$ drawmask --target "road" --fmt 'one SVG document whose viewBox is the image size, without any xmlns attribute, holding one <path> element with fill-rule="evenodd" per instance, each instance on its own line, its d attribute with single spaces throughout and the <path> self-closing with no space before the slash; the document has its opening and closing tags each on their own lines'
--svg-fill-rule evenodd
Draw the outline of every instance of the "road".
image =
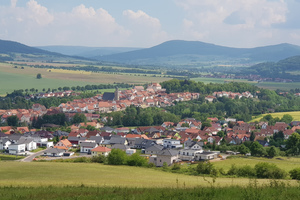
<svg viewBox="0 0 300 200">
<path fill-rule="evenodd" d="M 40 156 L 44 154 L 44 151 L 48 150 L 46 149 L 41 151 L 40 151 L 32 154 L 28 156 L 23 159 L 22 159 L 18 161 L 25 162 L 31 162 L 35 157 Z"/>
</svg>

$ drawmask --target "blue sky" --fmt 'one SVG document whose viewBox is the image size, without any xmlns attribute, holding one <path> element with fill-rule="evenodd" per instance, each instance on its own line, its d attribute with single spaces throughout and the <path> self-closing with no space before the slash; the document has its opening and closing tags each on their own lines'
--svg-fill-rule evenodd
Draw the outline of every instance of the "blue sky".
<svg viewBox="0 0 300 200">
<path fill-rule="evenodd" d="M 17 41 L 31 46 L 54 45 L 63 45 L 109 47 L 150 47 L 161 43 L 165 41 L 177 39 L 181 40 L 200 41 L 234 47 L 252 47 L 284 43 L 300 45 L 300 0 L 125 0 L 0 0 L 0 39 Z"/>
</svg>

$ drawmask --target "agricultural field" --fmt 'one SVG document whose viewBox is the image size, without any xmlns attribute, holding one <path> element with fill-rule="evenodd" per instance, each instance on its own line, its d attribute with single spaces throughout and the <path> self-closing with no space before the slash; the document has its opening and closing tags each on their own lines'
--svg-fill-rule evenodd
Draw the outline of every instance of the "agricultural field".
<svg viewBox="0 0 300 200">
<path fill-rule="evenodd" d="M 242 158 L 240 157 L 233 157 L 225 160 L 213 162 L 216 168 L 222 168 L 226 171 L 228 171 L 233 164 L 234 164 L 239 167 L 242 166 L 249 165 L 247 166 L 253 167 L 260 162 L 266 162 L 272 164 L 274 164 L 280 168 L 288 172 L 291 170 L 300 166 L 300 158 L 278 157 L 270 159 L 269 158 L 255 157 Z"/>
<path fill-rule="evenodd" d="M 2 160 L 0 171 L 1 176 L 0 183 L 0 187 L 9 186 L 13 185 L 15 187 L 39 187 L 56 186 L 60 187 L 65 186 L 78 186 L 82 185 L 94 187 L 121 187 L 144 188 L 191 188 L 199 186 L 204 187 L 209 187 L 213 180 L 208 177 L 204 178 L 200 176 L 192 176 L 167 172 L 148 168 L 133 167 L 125 166 L 114 166 L 92 163 L 70 163 L 48 162 L 32 162 L 28 163 L 18 162 L 3 162 Z M 238 185 L 243 186 L 249 185 L 249 179 L 245 178 L 216 178 L 215 185 L 219 187 L 232 186 Z M 259 185 L 270 183 L 268 179 L 261 179 L 257 181 Z M 292 185 L 296 185 L 298 182 L 291 180 L 282 180 Z"/>
<path fill-rule="evenodd" d="M 300 121 L 300 111 L 295 111 L 291 112 L 282 112 L 272 113 L 264 114 L 253 117 L 253 118 L 250 122 L 260 121 L 260 118 L 261 120 L 264 116 L 269 114 L 272 115 L 273 118 L 278 117 L 278 118 L 282 118 L 284 116 L 282 115 L 288 114 L 292 116 L 294 121 Z"/>
<path fill-rule="evenodd" d="M 275 82 L 261 82 L 257 84 L 255 84 L 255 85 L 261 88 L 269 89 L 273 90 L 280 89 L 278 90 L 283 90 L 287 91 L 293 89 L 300 88 L 300 82 L 287 83 Z"/>
<path fill-rule="evenodd" d="M 204 78 L 200 77 L 198 78 L 191 78 L 191 80 L 203 82 L 207 84 L 210 83 L 224 83 L 225 81 L 240 82 L 248 83 L 259 87 L 262 88 L 273 90 L 274 90 L 278 89 L 287 91 L 293 89 L 300 88 L 300 82 L 288 83 L 270 82 L 259 82 L 259 83 L 255 81 L 249 81 L 246 79 L 231 79 L 213 78 Z"/>
<path fill-rule="evenodd" d="M 52 89 L 60 87 L 69 86 L 67 87 L 76 86 L 84 86 L 90 84 L 112 84 L 116 82 L 120 83 L 141 84 L 153 82 L 160 82 L 165 81 L 171 78 L 159 77 L 154 77 L 150 75 L 136 74 L 123 74 L 101 73 L 94 73 L 82 71 L 65 70 L 57 69 L 53 71 L 49 72 L 49 69 L 42 69 L 29 67 L 25 67 L 22 69 L 19 65 L 16 69 L 13 65 L 5 63 L 0 63 L 0 95 L 4 95 L 8 92 L 9 93 L 17 89 L 28 89 L 33 88 L 37 89 L 41 92 L 43 88 L 47 89 L 50 88 Z M 36 75 L 41 72 L 42 79 L 36 79 Z"/>
</svg>

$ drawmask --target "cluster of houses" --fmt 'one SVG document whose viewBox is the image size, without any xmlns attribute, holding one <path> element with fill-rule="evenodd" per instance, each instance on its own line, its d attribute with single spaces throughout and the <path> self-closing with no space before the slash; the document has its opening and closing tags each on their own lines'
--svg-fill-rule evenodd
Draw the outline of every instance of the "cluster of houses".
<svg viewBox="0 0 300 200">
<path fill-rule="evenodd" d="M 182 161 L 189 161 L 208 160 L 217 158 L 220 152 L 206 151 L 202 148 L 208 144 L 219 145 L 224 142 L 234 145 L 237 145 L 250 140 L 251 132 L 255 133 L 255 140 L 264 146 L 268 146 L 268 142 L 267 138 L 275 133 L 282 131 L 286 140 L 293 133 L 300 129 L 300 122 L 294 122 L 289 125 L 283 122 L 277 122 L 274 126 L 270 126 L 267 122 L 253 123 L 246 123 L 242 121 L 234 121 L 234 119 L 230 119 L 222 121 L 215 118 L 209 118 L 211 122 L 209 127 L 203 127 L 201 122 L 193 118 L 182 119 L 178 124 L 171 122 L 165 122 L 160 126 L 139 127 L 135 129 L 130 129 L 126 127 L 114 128 L 104 126 L 98 127 L 96 130 L 90 131 L 82 127 L 88 124 L 71 125 L 71 133 L 59 131 L 53 133 L 46 131 L 29 131 L 22 134 L 8 132 L 0 133 L 0 149 L 11 154 L 18 154 L 33 150 L 39 147 L 44 147 L 48 148 L 43 154 L 47 156 L 70 156 L 74 154 L 70 149 L 77 148 L 83 154 L 99 155 L 99 154 L 107 156 L 112 149 L 120 149 L 124 151 L 129 155 L 135 153 L 137 149 L 141 149 L 143 153 L 149 158 L 149 162 L 153 163 L 157 166 L 163 166 L 164 162 L 170 165 L 175 162 Z M 59 142 L 54 145 L 52 141 L 54 137 L 60 138 Z M 221 131 L 225 132 L 226 135 L 217 134 Z M 97 125 L 90 122 L 86 122 L 92 125 Z"/>
<path fill-rule="evenodd" d="M 60 111 L 65 113 L 69 113 L 86 112 L 90 113 L 97 112 L 103 113 L 115 111 L 125 110 L 127 106 L 133 105 L 144 108 L 156 106 L 161 107 L 169 106 L 173 105 L 173 101 L 189 101 L 194 99 L 198 99 L 200 95 L 199 93 L 192 93 L 188 92 L 182 93 L 175 93 L 167 94 L 165 89 L 162 89 L 160 84 L 156 83 L 150 83 L 146 89 L 142 86 L 136 86 L 132 89 L 119 91 L 117 87 L 114 93 L 106 92 L 101 95 L 96 96 L 92 98 L 83 99 L 79 100 L 75 100 L 71 102 L 64 103 L 59 106 Z"/>
<path fill-rule="evenodd" d="M 26 99 L 31 99 L 36 98 L 38 99 L 43 98 L 58 97 L 58 98 L 61 97 L 78 96 L 78 93 L 76 93 L 71 90 L 65 90 L 67 91 L 54 92 L 50 92 L 50 91 L 46 93 L 42 92 L 41 93 L 31 94 L 27 96 L 26 95 Z"/>
<path fill-rule="evenodd" d="M 100 118 L 100 115 L 95 113 L 105 113 L 115 111 L 125 110 L 127 106 L 133 105 L 144 108 L 154 106 L 162 107 L 174 105 L 173 101 L 188 101 L 199 98 L 200 94 L 187 92 L 183 93 L 175 93 L 167 94 L 165 89 L 162 89 L 160 84 L 151 82 L 145 90 L 143 86 L 136 86 L 132 89 L 119 91 L 117 88 L 113 93 L 105 92 L 104 94 L 89 98 L 82 99 L 78 99 L 65 103 L 60 104 L 58 107 L 52 107 L 48 109 L 44 106 L 39 104 L 34 104 L 31 109 L 18 109 L 0 110 L 1 122 L 2 124 L 7 122 L 7 118 L 11 116 L 17 116 L 20 123 L 27 125 L 31 124 L 33 120 L 46 114 L 48 115 L 61 113 L 65 113 L 67 119 L 71 120 L 76 113 L 82 113 L 86 115 L 88 121 L 92 120 L 96 120 Z M 63 91 L 65 92 L 51 93 L 41 93 L 38 98 L 46 98 L 55 95 L 59 95 L 59 97 L 73 95 L 72 91 Z"/>
</svg>

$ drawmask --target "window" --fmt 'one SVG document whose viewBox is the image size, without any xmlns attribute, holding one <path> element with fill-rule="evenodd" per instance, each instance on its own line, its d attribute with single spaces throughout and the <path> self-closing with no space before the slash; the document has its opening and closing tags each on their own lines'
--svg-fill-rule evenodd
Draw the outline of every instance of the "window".
<svg viewBox="0 0 300 200">
<path fill-rule="evenodd" d="M 185 155 L 185 152 L 183 152 L 182 155 Z"/>
<path fill-rule="evenodd" d="M 187 157 L 189 154 L 189 152 L 187 152 Z"/>
</svg>

